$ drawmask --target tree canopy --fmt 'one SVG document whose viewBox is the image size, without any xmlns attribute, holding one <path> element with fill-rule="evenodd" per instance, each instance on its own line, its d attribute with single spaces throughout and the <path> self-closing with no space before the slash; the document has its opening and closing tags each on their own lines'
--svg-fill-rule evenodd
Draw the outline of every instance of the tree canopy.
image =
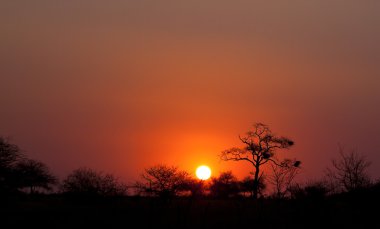
<svg viewBox="0 0 380 229">
<path fill-rule="evenodd" d="M 23 159 L 16 164 L 15 169 L 17 174 L 18 180 L 18 188 L 30 188 L 30 193 L 34 193 L 36 190 L 36 188 L 41 188 L 47 190 L 51 190 L 51 185 L 57 184 L 57 179 L 50 172 L 48 167 L 42 162 L 30 159 Z"/>
<path fill-rule="evenodd" d="M 159 196 L 164 198 L 171 197 L 179 194 L 179 192 L 183 191 L 188 188 L 188 185 L 190 178 L 188 173 L 184 171 L 179 170 L 177 167 L 164 165 L 163 164 L 159 164 L 146 169 L 142 175 L 142 179 L 143 178 L 145 182 L 137 182 L 137 186 L 140 191 L 149 195 Z"/>
<path fill-rule="evenodd" d="M 117 178 L 110 174 L 106 174 L 87 168 L 80 168 L 71 172 L 66 178 L 63 182 L 62 191 L 67 194 L 83 196 L 100 196 L 104 197 L 111 196 L 120 196 L 125 195 L 127 190 L 127 186 L 119 182 Z"/>
</svg>

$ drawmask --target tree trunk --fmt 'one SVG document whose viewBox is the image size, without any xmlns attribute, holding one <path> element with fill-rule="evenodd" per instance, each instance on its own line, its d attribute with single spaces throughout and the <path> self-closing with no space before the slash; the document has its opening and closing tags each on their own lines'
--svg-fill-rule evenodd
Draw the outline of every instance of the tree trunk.
<svg viewBox="0 0 380 229">
<path fill-rule="evenodd" d="M 253 198 L 256 199 L 258 198 L 259 182 L 259 166 L 256 166 L 255 169 L 255 171 L 253 183 Z"/>
</svg>

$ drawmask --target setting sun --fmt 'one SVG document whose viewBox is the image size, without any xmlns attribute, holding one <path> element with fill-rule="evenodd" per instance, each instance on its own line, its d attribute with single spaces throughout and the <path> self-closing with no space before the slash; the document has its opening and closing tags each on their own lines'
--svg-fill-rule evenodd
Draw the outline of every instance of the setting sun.
<svg viewBox="0 0 380 229">
<path fill-rule="evenodd" d="M 199 166 L 196 170 L 196 176 L 201 180 L 208 180 L 206 179 L 210 178 L 211 174 L 211 170 L 208 166 L 202 165 L 203 166 Z"/>
</svg>

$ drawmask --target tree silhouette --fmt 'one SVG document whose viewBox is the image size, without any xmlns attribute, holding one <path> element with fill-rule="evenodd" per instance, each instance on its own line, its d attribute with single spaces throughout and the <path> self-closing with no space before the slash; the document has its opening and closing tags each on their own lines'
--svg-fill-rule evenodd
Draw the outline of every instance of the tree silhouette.
<svg viewBox="0 0 380 229">
<path fill-rule="evenodd" d="M 5 137 L 0 137 L 0 168 L 8 168 L 13 166 L 17 161 L 17 160 L 21 158 L 21 152 L 18 146 L 9 142 L 10 141 L 4 138 Z"/>
<path fill-rule="evenodd" d="M 80 168 L 75 170 L 70 174 L 67 177 L 63 182 L 62 191 L 67 194 L 85 196 L 101 196 L 105 197 L 110 196 L 121 196 L 126 194 L 127 188 L 124 184 L 120 183 L 117 178 L 110 174 L 106 174 L 87 168 Z"/>
<path fill-rule="evenodd" d="M 268 181 L 274 186 L 274 194 L 276 198 L 284 198 L 289 191 L 290 188 L 294 179 L 298 173 L 299 171 L 299 167 L 297 167 L 293 166 L 293 162 L 290 160 L 285 160 L 281 163 L 282 165 L 283 166 L 278 166 L 274 164 L 271 164 L 272 172 L 268 177 Z"/>
<path fill-rule="evenodd" d="M 254 179 L 251 177 L 253 176 L 245 176 L 242 181 L 239 182 L 239 186 L 240 192 L 247 194 L 245 193 L 248 193 L 252 198 L 253 196 L 254 189 L 253 191 L 254 183 Z M 265 176 L 263 175 L 262 177 L 261 175 L 258 181 L 258 194 L 262 195 L 263 192 L 266 188 L 265 180 Z"/>
<path fill-rule="evenodd" d="M 278 161 L 275 156 L 277 150 L 290 148 L 294 143 L 293 141 L 285 137 L 279 137 L 273 134 L 267 125 L 261 123 L 257 123 L 253 125 L 253 130 L 248 131 L 244 137 L 239 136 L 241 142 L 246 146 L 243 148 L 233 148 L 226 150 L 221 153 L 220 158 L 225 161 L 245 161 L 250 163 L 253 167 L 253 174 L 254 178 L 253 187 L 253 198 L 257 199 L 258 195 L 258 186 L 260 177 L 263 175 L 263 172 L 260 173 L 261 166 L 267 163 L 272 163 L 278 166 L 282 166 L 281 162 Z M 295 166 L 299 166 L 299 161 L 296 161 L 292 164 Z"/>
<path fill-rule="evenodd" d="M 46 190 L 50 190 L 52 185 L 57 184 L 57 179 L 50 173 L 49 169 L 46 165 L 41 162 L 34 160 L 28 159 L 24 159 L 16 164 L 15 169 L 17 176 L 18 188 L 29 188 L 31 194 L 36 192 L 36 188 L 41 188 Z"/>
<path fill-rule="evenodd" d="M 226 171 L 228 172 L 224 172 L 220 173 L 219 177 L 215 178 L 212 178 L 210 188 L 210 192 L 211 196 L 217 197 L 220 198 L 224 198 L 236 196 L 239 192 L 238 180 L 237 179 L 232 173 L 232 171 Z"/>
<path fill-rule="evenodd" d="M 185 178 L 185 180 L 181 188 L 179 189 L 182 191 L 188 191 L 192 197 L 197 197 L 205 195 L 205 192 L 207 188 L 207 185 L 203 182 L 205 181 L 189 177 L 187 178 Z"/>
<path fill-rule="evenodd" d="M 339 146 L 339 150 L 340 158 L 332 160 L 332 168 L 327 168 L 327 177 L 341 189 L 345 191 L 351 191 L 369 186 L 371 182 L 367 171 L 371 163 L 367 161 L 364 156 L 360 155 L 357 150 L 353 150 L 349 153 L 345 153 L 343 147 Z"/>
<path fill-rule="evenodd" d="M 164 198 L 169 198 L 175 196 L 179 194 L 179 192 L 184 191 L 188 187 L 189 175 L 187 172 L 178 170 L 178 168 L 165 165 L 159 164 L 146 169 L 142 176 L 145 182 L 137 182 L 136 186 L 140 191 L 150 195 L 158 196 Z"/>
<path fill-rule="evenodd" d="M 22 157 L 21 151 L 17 145 L 11 143 L 6 139 L 4 137 L 0 137 L 0 192 L 4 192 L 13 191 L 17 188 L 15 182 L 15 174 L 16 176 L 15 169 L 14 169 L 16 164 Z"/>
</svg>

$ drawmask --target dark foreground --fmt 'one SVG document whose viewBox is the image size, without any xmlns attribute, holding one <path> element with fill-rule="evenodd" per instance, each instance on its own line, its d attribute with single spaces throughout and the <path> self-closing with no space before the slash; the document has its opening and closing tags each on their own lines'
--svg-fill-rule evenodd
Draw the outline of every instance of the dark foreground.
<svg viewBox="0 0 380 229">
<path fill-rule="evenodd" d="M 0 209 L 1 228 L 145 228 L 287 228 L 323 228 L 327 227 L 342 228 L 362 228 L 371 224 L 371 228 L 380 228 L 379 203 L 379 196 L 365 193 L 359 194 L 348 194 L 325 198 L 310 198 L 294 200 L 273 200 L 269 199 L 255 200 L 243 198 L 222 200 L 210 199 L 195 199 L 185 198 L 168 201 L 153 198 L 133 197 L 128 197 L 108 199 L 70 199 L 60 196 L 27 196 L 2 199 Z"/>
</svg>

